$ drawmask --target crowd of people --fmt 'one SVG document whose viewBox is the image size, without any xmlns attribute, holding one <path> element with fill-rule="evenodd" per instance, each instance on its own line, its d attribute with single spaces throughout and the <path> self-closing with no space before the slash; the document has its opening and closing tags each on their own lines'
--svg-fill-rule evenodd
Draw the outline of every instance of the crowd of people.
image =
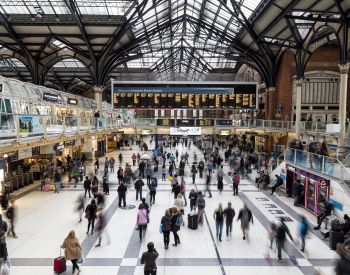
<svg viewBox="0 0 350 275">
<path fill-rule="evenodd" d="M 283 183 L 283 179 L 277 175 L 270 180 L 270 173 L 275 163 L 264 153 L 257 154 L 249 140 L 239 140 L 234 137 L 226 140 L 177 138 L 158 142 L 157 151 L 152 154 L 148 158 L 144 158 L 142 152 L 153 146 L 154 140 L 149 143 L 143 140 L 135 141 L 141 150 L 126 157 L 121 152 L 116 159 L 106 157 L 102 164 L 97 158 L 93 165 L 94 174 L 88 174 L 85 169 L 81 168 L 79 174 L 68 173 L 78 185 L 81 181 L 84 191 L 76 202 L 76 210 L 78 214 L 78 222 L 87 221 L 86 235 L 97 234 L 99 239 L 95 247 L 102 247 L 102 235 L 110 242 L 108 233 L 106 229 L 107 222 L 104 209 L 106 198 L 109 194 L 109 184 L 112 176 L 116 176 L 117 182 L 118 204 L 119 208 L 126 208 L 132 199 L 126 194 L 131 190 L 135 190 L 135 200 L 140 203 L 137 208 L 136 225 L 140 242 L 144 241 L 148 226 L 151 221 L 150 217 L 152 208 L 156 203 L 157 190 L 160 184 L 170 185 L 172 197 L 172 204 L 164 210 L 164 214 L 159 221 L 159 231 L 162 235 L 165 250 L 169 249 L 171 239 L 173 249 L 181 244 L 181 233 L 187 221 L 190 229 L 195 229 L 199 226 L 209 225 L 210 216 L 207 209 L 207 200 L 213 198 L 211 187 L 216 186 L 219 197 L 225 189 L 225 183 L 232 189 L 232 201 L 220 202 L 212 214 L 212 218 L 215 223 L 215 236 L 217 242 L 221 242 L 225 233 L 227 241 L 232 240 L 232 231 L 235 219 L 240 225 L 243 240 L 250 241 L 250 228 L 254 223 L 254 218 L 249 203 L 243 203 L 242 209 L 234 209 L 233 204 L 240 193 L 239 188 L 242 180 L 250 176 L 255 168 L 259 173 L 256 184 L 264 189 L 271 188 L 271 196 Z M 278 261 L 283 261 L 282 254 L 288 236 L 292 242 L 300 238 L 300 252 L 306 252 L 306 237 L 312 229 L 305 216 L 300 216 L 298 235 L 293 237 L 284 219 L 272 222 L 267 231 L 269 242 L 269 249 L 266 255 L 266 259 L 271 262 L 270 252 L 276 249 Z M 64 258 L 71 261 L 73 266 L 73 275 L 82 272 L 79 264 L 83 262 L 83 249 L 73 229 L 64 240 L 60 248 L 65 249 Z M 3 222 L 0 218 L 0 254 L 4 255 L 5 262 L 7 257 L 5 235 L 16 238 L 15 227 L 15 221 L 16 213 L 14 203 L 12 200 L 6 214 L 10 224 L 9 228 L 2 228 Z M 142 254 L 141 263 L 145 265 L 145 274 L 155 275 L 157 271 L 156 260 L 159 255 L 151 241 L 147 246 L 147 251 Z M 344 216 L 344 223 L 332 224 L 332 230 L 350 232 L 350 218 Z M 347 262 L 347 256 L 346 251 L 350 251 L 350 245 L 345 242 L 339 251 L 342 263 L 336 267 L 340 270 Z M 56 170 L 53 177 L 59 193 L 62 180 L 61 175 Z M 314 229 L 318 229 L 324 218 L 328 216 L 328 212 L 319 215 L 317 225 Z M 85 161 L 69 160 L 77 167 L 85 167 Z M 196 148 L 193 153 L 189 154 L 191 146 Z M 201 183 L 205 183 L 203 189 L 199 187 Z M 325 203 L 325 210 L 329 209 Z M 325 238 L 330 235 L 325 234 Z"/>
</svg>

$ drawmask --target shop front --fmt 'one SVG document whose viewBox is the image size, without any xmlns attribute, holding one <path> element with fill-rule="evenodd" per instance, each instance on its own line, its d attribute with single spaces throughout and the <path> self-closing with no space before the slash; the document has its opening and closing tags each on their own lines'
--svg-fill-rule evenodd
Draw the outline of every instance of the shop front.
<svg viewBox="0 0 350 275">
<path fill-rule="evenodd" d="M 293 195 L 293 190 L 295 190 L 296 181 L 300 180 L 304 197 L 304 201 L 300 205 L 316 215 L 317 215 L 323 211 L 323 202 L 329 200 L 330 196 L 330 180 L 308 172 L 298 168 L 288 165 L 285 167 L 287 168 L 286 183 L 287 196 L 292 197 Z"/>
</svg>

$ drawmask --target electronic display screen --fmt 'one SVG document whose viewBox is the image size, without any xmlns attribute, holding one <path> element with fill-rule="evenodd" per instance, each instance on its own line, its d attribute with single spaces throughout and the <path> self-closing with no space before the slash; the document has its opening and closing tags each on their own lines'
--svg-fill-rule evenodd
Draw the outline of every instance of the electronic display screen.
<svg viewBox="0 0 350 275">
<path fill-rule="evenodd" d="M 257 83 L 239 83 L 225 84 L 225 87 L 220 87 L 220 84 L 211 84 L 207 86 L 201 86 L 193 82 L 191 87 L 180 87 L 167 85 L 160 83 L 151 87 L 135 86 L 135 83 L 131 83 L 130 86 L 118 84 L 118 82 L 112 82 L 112 95 L 113 105 L 115 110 L 120 109 L 213 109 L 249 109 L 253 110 L 257 108 Z"/>
</svg>

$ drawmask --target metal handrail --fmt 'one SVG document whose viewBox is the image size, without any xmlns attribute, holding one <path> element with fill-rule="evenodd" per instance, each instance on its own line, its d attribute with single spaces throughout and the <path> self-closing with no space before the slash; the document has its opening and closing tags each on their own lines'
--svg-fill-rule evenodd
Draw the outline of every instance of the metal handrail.
<svg viewBox="0 0 350 275">
<path fill-rule="evenodd" d="M 290 148 L 286 148 L 284 158 L 287 163 L 293 164 L 299 167 L 311 170 L 317 173 L 336 180 L 342 184 L 350 194 L 350 187 L 345 183 L 350 181 L 350 172 L 342 163 L 339 159 L 325 156 L 300 150 Z"/>
</svg>

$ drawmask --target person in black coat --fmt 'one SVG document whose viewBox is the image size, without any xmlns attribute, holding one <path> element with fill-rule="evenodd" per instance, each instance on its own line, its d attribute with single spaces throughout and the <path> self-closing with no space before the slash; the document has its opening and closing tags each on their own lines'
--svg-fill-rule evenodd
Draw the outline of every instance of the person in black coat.
<svg viewBox="0 0 350 275">
<path fill-rule="evenodd" d="M 121 206 L 122 200 L 123 202 L 123 207 L 126 207 L 126 196 L 127 188 L 124 183 L 125 182 L 121 182 L 121 184 L 119 186 L 117 190 L 119 198 L 119 202 L 118 204 L 120 208 Z"/>
<path fill-rule="evenodd" d="M 88 192 L 89 195 L 89 198 L 91 198 L 91 183 L 90 179 L 86 176 L 84 183 L 84 188 L 85 192 L 84 197 L 85 199 Z"/>
<path fill-rule="evenodd" d="M 348 240 L 343 243 L 344 244 L 338 244 L 336 250 L 340 257 L 341 258 L 337 261 L 335 269 L 335 274 L 338 275 L 346 275 L 350 274 L 350 240 Z"/>
<path fill-rule="evenodd" d="M 190 207 L 191 211 L 195 209 L 196 205 L 197 197 L 197 191 L 196 193 L 195 189 L 192 189 L 190 192 L 189 197 L 190 203 Z"/>
<path fill-rule="evenodd" d="M 323 221 L 327 216 L 331 215 L 332 209 L 333 209 L 333 205 L 325 200 L 324 203 L 324 209 L 317 217 L 317 226 L 314 227 L 314 230 L 319 230 L 321 225 Z"/>
<path fill-rule="evenodd" d="M 85 212 L 85 218 L 89 219 L 88 220 L 88 224 L 87 233 L 85 234 L 89 234 L 90 228 L 91 226 L 91 234 L 93 234 L 94 230 L 95 218 L 96 220 L 97 212 L 97 207 L 96 203 L 94 199 L 92 199 L 90 204 L 88 205 L 87 206 Z"/>
</svg>

